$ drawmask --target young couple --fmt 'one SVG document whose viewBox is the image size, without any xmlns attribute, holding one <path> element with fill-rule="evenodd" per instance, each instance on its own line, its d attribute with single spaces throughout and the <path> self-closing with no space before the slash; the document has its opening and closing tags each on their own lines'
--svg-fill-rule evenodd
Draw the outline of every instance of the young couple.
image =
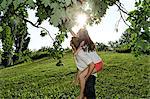
<svg viewBox="0 0 150 99">
<path fill-rule="evenodd" d="M 70 46 L 72 47 L 75 58 L 75 60 L 78 70 L 79 70 L 76 77 L 76 80 L 79 80 L 80 88 L 80 96 L 79 94 L 78 99 L 84 99 L 88 98 L 85 91 L 87 90 L 87 86 L 86 88 L 87 82 L 89 82 L 89 78 L 90 78 L 92 74 L 96 73 L 102 70 L 103 62 L 101 58 L 100 58 L 96 52 L 96 50 L 95 46 L 93 42 L 90 38 L 88 34 L 88 31 L 85 29 L 80 29 L 76 35 L 72 30 L 71 32 L 72 36 L 73 36 L 70 42 Z M 94 96 L 89 99 L 95 99 L 95 96 Z"/>
</svg>

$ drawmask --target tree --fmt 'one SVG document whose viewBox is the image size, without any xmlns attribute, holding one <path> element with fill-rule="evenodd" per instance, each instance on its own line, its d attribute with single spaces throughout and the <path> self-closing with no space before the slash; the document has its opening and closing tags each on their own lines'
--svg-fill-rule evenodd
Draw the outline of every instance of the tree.
<svg viewBox="0 0 150 99">
<path fill-rule="evenodd" d="M 5 27 L 3 31 L 3 32 L 2 36 L 3 34 L 2 39 L 3 45 L 2 43 L 3 48 L 2 59 L 2 64 L 5 66 L 9 66 L 13 64 L 12 58 L 13 56 L 13 49 L 12 44 L 13 46 L 13 41 L 11 33 L 11 28 L 10 27 L 5 25 Z"/>
<path fill-rule="evenodd" d="M 149 40 L 150 36 L 150 0 L 138 0 L 135 4 L 136 9 L 128 13 L 129 17 L 127 19 L 131 24 L 127 30 L 126 31 L 131 34 L 130 42 L 131 40 L 130 45 L 132 50 L 135 54 L 136 56 L 140 54 L 145 53 L 150 54 L 150 38 Z"/>
<path fill-rule="evenodd" d="M 109 50 L 107 45 L 104 45 L 106 44 L 96 42 L 96 47 L 98 51 L 105 51 Z"/>
<path fill-rule="evenodd" d="M 108 7 L 114 5 L 114 4 L 118 6 L 118 7 L 121 11 L 126 13 L 126 12 L 122 10 L 122 7 L 119 1 L 120 0 L 35 0 L 0 0 L 0 31 L 5 28 L 4 24 L 10 28 L 11 28 L 11 34 L 16 35 L 15 33 L 21 33 L 20 30 L 13 29 L 17 26 L 24 29 L 26 28 L 26 25 L 21 25 L 29 23 L 34 26 L 38 28 L 42 28 L 41 35 L 43 36 L 46 34 L 48 34 L 54 42 L 54 47 L 53 47 L 58 53 L 58 54 L 62 54 L 62 48 L 60 43 L 64 40 L 62 38 L 66 37 L 68 30 L 76 24 L 75 20 L 76 14 L 81 13 L 85 13 L 89 16 L 88 23 L 88 24 L 99 23 L 101 22 L 101 18 L 106 14 L 106 9 L 107 11 Z M 150 48 L 146 46 L 148 45 L 149 47 L 149 41 L 147 35 L 149 36 L 149 7 L 150 1 L 148 0 L 138 0 L 140 1 L 135 3 L 137 8 L 136 10 L 129 13 L 129 18 L 127 19 L 131 24 L 130 28 L 127 31 L 132 34 L 132 44 L 130 45 L 134 45 L 132 49 L 133 51 L 137 51 L 140 45 L 140 48 L 144 45 L 143 49 L 148 49 Z M 54 40 L 53 38 L 52 38 L 50 33 L 45 28 L 40 26 L 41 23 L 47 19 L 49 20 L 49 24 L 59 28 L 59 32 Z M 37 10 L 36 17 L 38 17 L 38 19 L 36 23 L 34 23 L 26 18 L 28 18 L 27 8 L 28 9 L 30 9 Z M 86 9 L 85 10 L 87 2 L 91 8 L 92 9 Z M 59 60 L 60 56 L 55 53 L 56 56 Z M 22 33 L 22 36 L 27 35 L 23 33 Z M 139 36 L 141 32 L 143 36 Z M 20 38 L 24 38 L 25 37 L 20 37 Z M 13 43 L 14 44 L 16 38 Z M 22 44 L 22 42 L 19 43 Z M 15 30 L 16 32 L 13 31 Z"/>
<path fill-rule="evenodd" d="M 75 19 L 76 13 L 80 13 L 83 12 L 89 15 L 90 16 L 89 21 L 89 23 L 99 23 L 101 19 L 101 17 L 103 17 L 106 12 L 107 7 L 112 5 L 118 0 L 87 0 L 87 2 L 91 5 L 89 6 L 93 6 L 92 10 L 90 10 L 86 11 L 82 5 L 83 4 L 83 0 L 78 1 L 76 0 L 35 0 L 37 1 L 31 0 L 1 0 L 0 3 L 0 22 L 1 20 L 0 26 L 0 30 L 4 29 L 6 27 L 1 24 L 6 24 L 6 26 L 10 28 L 10 32 L 12 35 L 11 39 L 14 40 L 13 43 L 15 46 L 15 55 L 22 51 L 26 36 L 27 35 L 26 28 L 27 28 L 25 24 L 27 24 L 27 22 L 38 28 L 42 28 L 41 35 L 44 36 L 45 34 L 49 34 L 49 35 L 52 39 L 54 42 L 54 51 L 56 51 L 53 56 L 59 59 L 62 53 L 62 49 L 61 44 L 64 40 L 64 37 L 67 37 L 67 32 L 75 23 Z M 50 25 L 54 25 L 54 26 L 59 28 L 60 32 L 57 35 L 55 39 L 52 38 L 50 33 L 45 28 L 40 26 L 41 22 L 47 19 L 49 19 L 49 21 Z M 38 19 L 36 23 L 32 23 L 34 22 L 27 20 L 28 16 L 27 9 L 30 9 L 37 10 L 36 17 L 38 17 Z M 26 39 L 29 43 L 29 39 L 30 38 Z M 3 43 L 4 46 L 5 44 L 5 42 L 1 42 Z M 26 48 L 28 45 L 29 44 L 26 44 Z M 2 34 L 3 33 L 4 31 L 0 33 Z M 2 36 L 5 38 L 3 35 L 0 36 Z M 19 56 L 16 57 L 20 57 L 20 54 Z M 12 46 L 12 45 L 13 44 L 9 45 Z"/>
<path fill-rule="evenodd" d="M 5 4 L 6 2 L 7 2 L 6 6 L 10 8 L 8 10 L 7 8 L 0 12 L 1 16 L 0 14 L 1 21 L 0 25 L 2 29 L 1 34 L 3 49 L 4 49 L 3 52 L 4 54 L 5 52 L 4 56 L 2 54 L 3 59 L 2 60 L 3 65 L 6 66 L 12 65 L 20 62 L 23 57 L 23 51 L 27 49 L 30 38 L 28 37 L 26 36 L 28 36 L 27 29 L 27 25 L 25 21 L 24 22 L 23 18 L 27 18 L 27 12 L 26 8 L 22 7 L 15 8 L 15 6 L 16 2 L 13 2 L 13 4 L 8 1 L 3 1 L 2 4 L 4 4 L 3 6 L 1 6 L 2 8 Z M 10 29 L 9 31 L 11 35 L 12 36 L 7 37 L 8 35 L 8 33 L 7 32 L 7 36 L 3 34 L 6 34 L 6 31 L 3 31 L 5 27 L 9 28 Z M 2 39 L 10 39 L 9 41 L 12 43 L 9 43 Z M 6 45 L 10 47 L 11 45 L 12 49 L 11 51 L 8 47 L 5 48 Z M 3 58 L 6 56 L 7 56 L 6 54 L 7 54 L 12 58 Z M 11 63 L 9 62 L 5 62 L 7 61 L 11 61 Z M 8 54 L 8 53 L 12 53 L 11 54 L 11 55 Z M 5 53 L 6 50 L 7 52 L 7 53 Z M 7 10 L 6 12 L 4 11 Z"/>
</svg>

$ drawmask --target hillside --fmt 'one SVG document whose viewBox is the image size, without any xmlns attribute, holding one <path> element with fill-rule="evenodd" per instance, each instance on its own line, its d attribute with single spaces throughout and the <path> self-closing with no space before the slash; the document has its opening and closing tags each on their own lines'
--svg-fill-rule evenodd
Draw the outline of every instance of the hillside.
<svg viewBox="0 0 150 99">
<path fill-rule="evenodd" d="M 40 98 L 49 99 L 74 99 L 79 93 L 79 87 L 77 86 L 72 83 L 76 69 L 73 59 L 73 58 L 72 54 L 66 54 L 63 59 L 64 66 L 60 66 L 60 67 L 55 66 L 56 62 L 55 60 L 47 58 L 45 58 L 35 61 L 32 63 L 26 63 L 7 68 L 3 69 L 0 69 L 0 99 L 4 98 L 8 99 L 17 98 L 32 98 L 36 99 Z M 109 99 L 119 98 L 124 99 L 131 99 L 146 98 L 146 99 L 150 98 L 150 66 L 150 56 L 141 56 L 140 58 L 136 58 L 130 54 L 121 54 L 109 52 L 102 52 L 98 54 L 104 59 L 105 65 L 103 70 L 100 74 L 99 72 L 96 83 L 96 91 L 97 99 L 103 98 L 104 99 L 108 98 Z"/>
</svg>

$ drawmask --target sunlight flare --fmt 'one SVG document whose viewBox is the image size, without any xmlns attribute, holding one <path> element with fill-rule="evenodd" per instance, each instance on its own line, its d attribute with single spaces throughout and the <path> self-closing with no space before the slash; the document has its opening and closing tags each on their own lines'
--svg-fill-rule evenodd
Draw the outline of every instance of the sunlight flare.
<svg viewBox="0 0 150 99">
<path fill-rule="evenodd" d="M 84 13 L 79 14 L 76 18 L 76 21 L 78 26 L 81 27 L 85 26 L 87 21 L 87 15 Z"/>
</svg>

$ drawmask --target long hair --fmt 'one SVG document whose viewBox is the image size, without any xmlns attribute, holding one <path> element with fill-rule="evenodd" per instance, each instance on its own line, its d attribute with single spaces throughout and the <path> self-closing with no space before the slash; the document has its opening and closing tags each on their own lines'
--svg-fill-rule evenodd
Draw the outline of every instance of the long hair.
<svg viewBox="0 0 150 99">
<path fill-rule="evenodd" d="M 94 51 L 95 49 L 95 45 L 88 34 L 88 31 L 85 29 L 80 29 L 79 32 L 79 38 L 80 40 L 86 42 L 83 44 L 87 46 L 87 50 L 90 51 Z"/>
</svg>

